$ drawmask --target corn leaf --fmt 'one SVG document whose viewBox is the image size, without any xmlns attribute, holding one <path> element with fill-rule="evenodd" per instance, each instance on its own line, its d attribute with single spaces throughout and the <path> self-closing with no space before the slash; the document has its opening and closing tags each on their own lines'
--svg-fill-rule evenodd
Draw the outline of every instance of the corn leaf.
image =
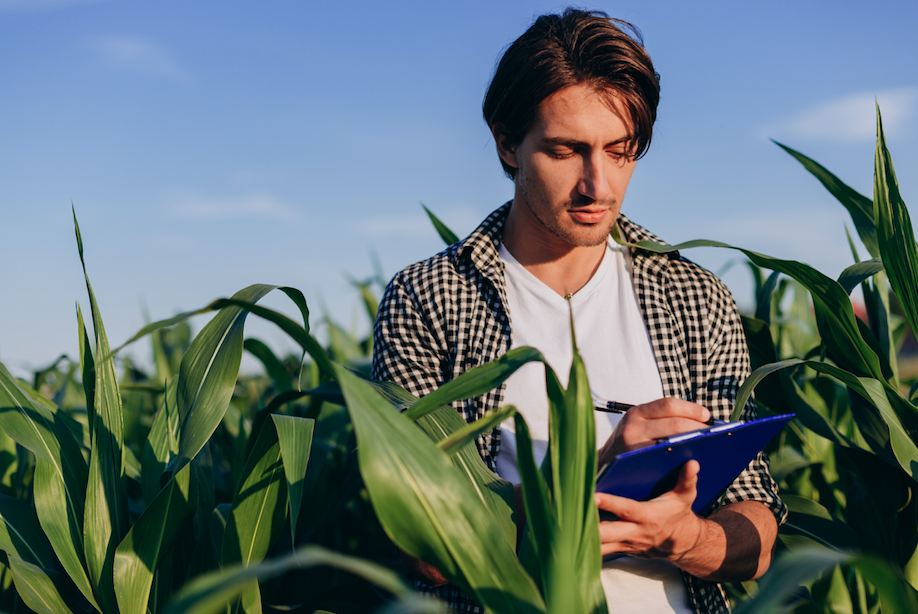
<svg viewBox="0 0 918 614">
<path fill-rule="evenodd" d="M 841 551 L 850 550 L 856 548 L 858 542 L 857 535 L 848 525 L 832 516 L 825 507 L 810 499 L 796 495 L 782 493 L 782 499 L 788 507 L 790 513 L 786 522 L 781 528 L 781 533 L 802 536 L 814 541 L 817 545 Z"/>
<path fill-rule="evenodd" d="M 247 460 L 234 497 L 223 538 L 221 564 L 225 566 L 240 563 L 246 566 L 261 562 L 282 530 L 288 505 L 285 474 L 277 430 L 273 424 L 266 424 L 259 433 L 255 444 Z M 256 583 L 252 584 L 244 593 L 240 602 L 233 612 L 261 612 L 260 594 Z"/>
<path fill-rule="evenodd" d="M 26 502 L 4 495 L 0 495 L 0 550 L 27 562 L 51 570 L 55 565 L 56 560 L 50 543 L 41 528 L 35 509 Z"/>
<path fill-rule="evenodd" d="M 244 350 L 249 352 L 261 362 L 265 369 L 266 373 L 274 383 L 276 391 L 280 393 L 293 389 L 293 383 L 292 378 L 283 364 L 266 344 L 259 340 L 253 338 L 249 338 L 244 340 Z"/>
<path fill-rule="evenodd" d="M 69 429 L 58 419 L 58 415 L 35 403 L 0 363 L 0 426 L 8 436 L 36 456 L 34 483 L 34 495 L 36 511 L 41 525 L 62 565 L 87 600 L 96 605 L 92 587 L 84 569 L 85 560 L 83 546 L 83 520 L 87 467 L 78 445 Z"/>
<path fill-rule="evenodd" d="M 598 524 L 598 511 L 594 500 L 597 459 L 594 408 L 584 365 L 576 346 L 572 315 L 571 332 L 574 348 L 568 388 L 564 392 L 553 371 L 546 366 L 546 382 L 549 395 L 549 445 L 546 460 L 551 466 L 551 498 L 557 528 L 551 542 L 554 560 L 547 574 L 543 572 L 544 592 L 549 612 L 560 611 L 569 607 L 571 611 L 601 613 L 607 612 L 607 603 L 600 579 L 601 558 Z"/>
<path fill-rule="evenodd" d="M 623 241 L 618 226 L 613 226 L 612 236 L 619 244 L 656 253 L 664 253 L 697 247 L 717 247 L 741 251 L 756 265 L 783 273 L 795 279 L 810 292 L 812 299 L 819 331 L 830 357 L 844 369 L 860 375 L 869 375 L 881 380 L 887 380 L 878 355 L 863 338 L 847 292 L 840 284 L 809 266 L 795 261 L 782 260 L 717 241 L 701 240 L 690 241 L 674 246 L 667 246 L 648 241 L 630 244 Z"/>
<path fill-rule="evenodd" d="M 337 377 L 345 396 L 357 437 L 360 468 L 374 508 L 384 528 L 396 544 L 410 555 L 435 565 L 447 578 L 461 586 L 492 611 L 509 612 L 545 612 L 545 606 L 531 578 L 526 574 L 515 555 L 513 547 L 505 542 L 499 528 L 467 479 L 462 476 L 430 439 L 420 436 L 413 422 L 395 410 L 368 385 L 344 368 L 336 367 Z"/>
<path fill-rule="evenodd" d="M 275 414 L 272 417 L 276 430 L 282 458 L 287 487 L 289 502 L 289 513 L 292 543 L 296 543 L 296 524 L 302 504 L 304 493 L 304 482 L 316 420 Z"/>
<path fill-rule="evenodd" d="M 837 281 L 849 295 L 857 286 L 867 279 L 883 271 L 884 267 L 882 260 L 876 258 L 870 260 L 854 264 L 846 268 L 840 275 Z"/>
<path fill-rule="evenodd" d="M 759 589 L 756 596 L 743 602 L 734 610 L 734 614 L 763 614 L 778 611 L 781 604 L 796 590 L 808 580 L 837 565 L 851 560 L 850 554 L 823 548 L 799 548 L 779 557 L 772 564 L 768 572 L 759 582 Z"/>
<path fill-rule="evenodd" d="M 177 379 L 173 377 L 168 380 L 162 406 L 156 413 L 141 456 L 141 483 L 144 500 L 147 505 L 151 504 L 162 489 L 160 479 L 168 464 L 178 451 L 179 427 L 179 413 L 177 407 Z"/>
<path fill-rule="evenodd" d="M 891 158 L 885 142 L 880 111 L 877 106 L 877 129 L 878 135 L 876 147 L 874 187 L 874 202 L 880 255 L 885 263 L 890 283 L 903 308 L 913 331 L 918 330 L 918 248 L 908 212 L 900 194 Z"/>
<path fill-rule="evenodd" d="M 75 600 L 69 589 L 67 578 L 61 573 L 26 562 L 10 554 L 9 562 L 17 592 L 24 603 L 30 608 L 40 614 L 73 614 L 75 610 Z"/>
<path fill-rule="evenodd" d="M 557 520 L 554 516 L 547 484 L 544 475 L 536 466 L 530 433 L 524 418 L 518 413 L 514 415 L 517 444 L 517 462 L 521 480 L 523 501 L 526 514 L 526 535 L 529 551 L 524 543 L 520 554 L 521 562 L 544 593 L 545 579 L 550 573 L 551 566 L 559 564 L 552 543 L 556 530 Z"/>
<path fill-rule="evenodd" d="M 196 482 L 191 479 L 192 465 L 187 465 L 175 475 L 138 519 L 116 550 L 113 567 L 115 592 L 121 614 L 146 614 L 154 573 L 170 551 L 175 540 L 196 510 L 198 496 L 194 489 Z"/>
<path fill-rule="evenodd" d="M 511 406 L 507 406 L 486 413 L 483 417 L 454 432 L 444 440 L 437 442 L 438 447 L 449 454 L 453 454 L 463 447 L 475 441 L 481 433 L 499 426 L 505 420 L 512 418 L 517 410 Z"/>
<path fill-rule="evenodd" d="M 163 614 L 214 614 L 226 611 L 226 604 L 239 596 L 251 580 L 267 580 L 278 576 L 291 569 L 321 566 L 333 567 L 360 577 L 400 598 L 411 598 L 411 592 L 394 571 L 369 561 L 330 551 L 318 546 L 305 546 L 286 556 L 251 566 L 239 564 L 196 578 L 185 586 L 169 605 Z"/>
<path fill-rule="evenodd" d="M 446 244 L 448 246 L 453 244 L 459 241 L 459 237 L 437 218 L 423 203 L 422 206 L 429 217 L 437 232 L 441 238 Z"/>
<path fill-rule="evenodd" d="M 423 397 L 406 412 L 406 416 L 413 420 L 442 405 L 447 405 L 456 400 L 474 397 L 485 393 L 500 385 L 518 369 L 526 363 L 534 361 L 545 362 L 544 358 L 535 348 L 521 347 L 509 351 L 496 360 L 467 370 L 455 379 L 442 385 L 436 390 Z"/>
<path fill-rule="evenodd" d="M 169 468 L 175 474 L 196 455 L 210 438 L 222 420 L 231 399 L 235 386 L 242 355 L 244 323 L 248 311 L 235 306 L 230 306 L 222 310 L 202 328 L 184 355 L 181 363 L 177 394 L 177 401 L 181 424 L 180 429 L 179 451 Z M 258 300 L 275 287 L 266 285 L 252 285 L 236 293 L 235 298 L 253 302 Z"/>
<path fill-rule="evenodd" d="M 857 192 L 845 184 L 837 177 L 812 159 L 780 143 L 774 142 L 780 147 L 796 159 L 824 185 L 829 191 L 848 211 L 855 225 L 858 234 L 872 258 L 877 258 L 881 256 L 878 244 L 873 203 L 866 197 Z"/>
<path fill-rule="evenodd" d="M 90 420 L 91 452 L 84 515 L 84 545 L 89 576 L 96 588 L 97 597 L 104 608 L 113 611 L 117 608 L 111 577 L 111 570 L 115 549 L 128 530 L 127 497 L 124 481 L 124 453 L 122 404 L 114 362 L 98 305 L 87 272 L 79 227 L 74 210 L 73 215 L 76 238 L 91 308 L 95 338 L 94 370 L 95 374 L 92 409 Z"/>
</svg>

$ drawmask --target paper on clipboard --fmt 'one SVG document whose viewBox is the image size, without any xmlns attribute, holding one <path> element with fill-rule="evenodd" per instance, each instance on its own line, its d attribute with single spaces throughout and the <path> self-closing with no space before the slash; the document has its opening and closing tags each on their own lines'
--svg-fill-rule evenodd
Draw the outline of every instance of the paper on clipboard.
<svg viewBox="0 0 918 614">
<path fill-rule="evenodd" d="M 796 414 L 786 414 L 744 422 L 731 422 L 676 436 L 647 447 L 622 454 L 602 469 L 597 479 L 596 491 L 639 500 L 652 499 L 672 489 L 685 462 L 694 459 L 700 463 L 696 498 L 692 507 L 694 512 L 703 515 L 708 512 L 718 498 L 756 455 Z"/>
</svg>

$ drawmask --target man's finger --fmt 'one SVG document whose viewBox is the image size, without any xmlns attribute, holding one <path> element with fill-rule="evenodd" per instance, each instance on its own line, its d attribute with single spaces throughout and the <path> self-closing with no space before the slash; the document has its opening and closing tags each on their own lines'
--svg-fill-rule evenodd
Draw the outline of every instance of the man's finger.
<svg viewBox="0 0 918 614">
<path fill-rule="evenodd" d="M 649 403 L 638 405 L 631 409 L 628 413 L 634 412 L 646 419 L 677 418 L 684 418 L 699 422 L 707 422 L 711 417 L 711 411 L 698 404 L 675 398 L 665 398 L 653 401 Z"/>
<path fill-rule="evenodd" d="M 672 492 L 680 496 L 690 497 L 692 503 L 697 495 L 697 489 L 698 475 L 700 471 L 700 464 L 695 460 L 689 460 L 683 466 L 676 484 Z"/>
</svg>

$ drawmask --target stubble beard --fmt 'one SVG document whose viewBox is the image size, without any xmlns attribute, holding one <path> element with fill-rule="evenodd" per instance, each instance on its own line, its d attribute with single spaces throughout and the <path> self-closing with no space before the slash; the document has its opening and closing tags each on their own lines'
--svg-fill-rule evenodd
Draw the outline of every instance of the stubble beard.
<svg viewBox="0 0 918 614">
<path fill-rule="evenodd" d="M 602 222 L 595 224 L 582 224 L 571 220 L 574 225 L 574 230 L 564 227 L 557 218 L 551 215 L 544 215 L 544 211 L 553 212 L 553 207 L 549 206 L 542 208 L 533 207 L 525 182 L 521 182 L 521 192 L 529 210 L 538 222 L 551 233 L 572 247 L 592 247 L 606 243 L 613 227 L 617 220 L 617 216 L 611 216 Z M 572 201 L 568 201 L 563 207 L 565 211 L 573 205 Z M 587 201 L 578 206 L 586 206 L 595 201 Z M 575 232 L 578 228 L 582 232 Z"/>
</svg>

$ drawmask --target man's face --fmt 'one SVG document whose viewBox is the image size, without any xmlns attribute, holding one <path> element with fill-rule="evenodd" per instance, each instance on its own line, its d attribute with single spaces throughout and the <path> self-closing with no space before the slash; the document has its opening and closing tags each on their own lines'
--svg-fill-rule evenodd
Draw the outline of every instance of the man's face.
<svg viewBox="0 0 918 614">
<path fill-rule="evenodd" d="M 605 242 L 618 215 L 635 163 L 630 153 L 634 135 L 630 121 L 620 101 L 612 95 L 586 84 L 578 84 L 558 91 L 541 103 L 534 123 L 520 144 L 513 150 L 498 147 L 502 158 L 516 168 L 514 209 L 524 204 L 517 213 L 535 239 L 565 251 L 573 247 L 595 246 Z"/>
</svg>

